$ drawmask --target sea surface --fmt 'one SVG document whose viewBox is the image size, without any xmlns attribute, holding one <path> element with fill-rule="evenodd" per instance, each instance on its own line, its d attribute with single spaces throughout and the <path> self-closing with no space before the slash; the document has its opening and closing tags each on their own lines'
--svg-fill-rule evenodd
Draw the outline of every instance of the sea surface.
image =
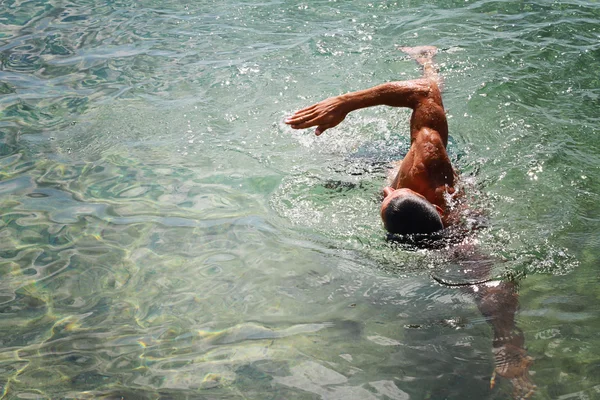
<svg viewBox="0 0 600 400">
<path fill-rule="evenodd" d="M 282 121 L 296 110 L 328 97 L 390 81 L 418 78 L 419 68 L 398 46 L 434 45 L 440 49 L 435 59 L 444 78 L 444 100 L 450 128 L 449 150 L 473 207 L 485 214 L 485 222 L 466 239 L 491 261 L 490 277 L 516 283 L 520 308 L 513 319 L 524 336 L 527 355 L 533 359 L 527 376 L 537 386 L 533 399 L 600 399 L 600 2 L 535 0 L 304 0 L 196 0 L 0 0 L 0 399 L 315 399 L 336 400 L 504 399 L 513 397 L 513 383 L 497 375 L 493 386 L 493 331 L 470 293 L 459 286 L 466 278 L 444 255 L 454 244 L 435 250 L 388 242 L 378 215 L 388 168 L 407 151 L 409 110 L 380 107 L 356 111 L 337 127 L 316 138 L 311 130 L 293 131 Z"/>
</svg>

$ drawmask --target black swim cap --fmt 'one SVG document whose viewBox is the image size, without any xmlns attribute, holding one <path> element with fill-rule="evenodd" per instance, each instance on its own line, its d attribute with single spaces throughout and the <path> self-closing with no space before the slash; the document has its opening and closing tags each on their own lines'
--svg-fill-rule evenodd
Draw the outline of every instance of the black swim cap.
<svg viewBox="0 0 600 400">
<path fill-rule="evenodd" d="M 390 233 L 403 235 L 416 234 L 430 234 L 439 231 L 443 229 L 443 224 L 440 216 L 435 207 L 425 199 L 413 194 L 393 198 L 388 204 L 384 212 L 385 217 L 384 222 L 386 228 Z"/>
</svg>

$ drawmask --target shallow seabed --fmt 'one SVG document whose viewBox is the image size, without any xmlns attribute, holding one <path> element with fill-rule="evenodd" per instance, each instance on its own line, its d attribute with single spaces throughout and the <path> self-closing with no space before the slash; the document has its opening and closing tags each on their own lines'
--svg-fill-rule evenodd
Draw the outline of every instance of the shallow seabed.
<svg viewBox="0 0 600 400">
<path fill-rule="evenodd" d="M 490 390 L 493 365 L 491 329 L 468 294 L 438 284 L 430 275 L 450 271 L 439 253 L 388 245 L 378 217 L 379 194 L 390 162 L 402 156 L 408 145 L 408 111 L 380 108 L 359 111 L 321 137 L 289 129 L 281 121 L 295 110 L 326 97 L 388 81 L 418 77 L 418 67 L 398 50 L 397 45 L 437 45 L 451 133 L 450 153 L 469 187 L 471 200 L 489 215 L 488 228 L 473 234 L 472 240 L 496 261 L 492 274 L 519 278 L 520 302 L 517 324 L 524 332 L 537 399 L 600 399 L 599 231 L 600 189 L 600 3 L 591 1 L 281 1 L 203 0 L 195 1 L 1 0 L 0 5 L 0 383 L 2 398 L 251 399 L 503 399 L 511 396 L 511 385 L 500 378 Z"/>
</svg>

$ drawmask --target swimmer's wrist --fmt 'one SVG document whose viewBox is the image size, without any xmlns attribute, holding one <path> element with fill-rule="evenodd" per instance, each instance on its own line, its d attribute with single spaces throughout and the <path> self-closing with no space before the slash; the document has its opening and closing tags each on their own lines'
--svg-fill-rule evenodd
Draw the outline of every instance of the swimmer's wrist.
<svg viewBox="0 0 600 400">
<path fill-rule="evenodd" d="M 340 111 L 346 114 L 357 109 L 362 107 L 357 106 L 359 103 L 356 98 L 355 93 L 346 93 L 348 94 L 343 94 L 336 97 L 337 103 L 336 108 Z"/>
</svg>

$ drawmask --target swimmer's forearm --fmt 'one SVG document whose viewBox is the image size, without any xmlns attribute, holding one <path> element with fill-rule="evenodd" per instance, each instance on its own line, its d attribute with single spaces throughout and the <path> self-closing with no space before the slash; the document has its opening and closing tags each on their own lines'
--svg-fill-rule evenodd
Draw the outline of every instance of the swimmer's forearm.
<svg viewBox="0 0 600 400">
<path fill-rule="evenodd" d="M 415 108 L 419 100 L 429 92 L 428 80 L 416 80 L 414 81 L 394 82 L 382 84 L 371 88 L 338 96 L 339 101 L 347 113 L 358 109 L 381 105 L 385 105 L 395 107 L 402 107 Z"/>
</svg>

